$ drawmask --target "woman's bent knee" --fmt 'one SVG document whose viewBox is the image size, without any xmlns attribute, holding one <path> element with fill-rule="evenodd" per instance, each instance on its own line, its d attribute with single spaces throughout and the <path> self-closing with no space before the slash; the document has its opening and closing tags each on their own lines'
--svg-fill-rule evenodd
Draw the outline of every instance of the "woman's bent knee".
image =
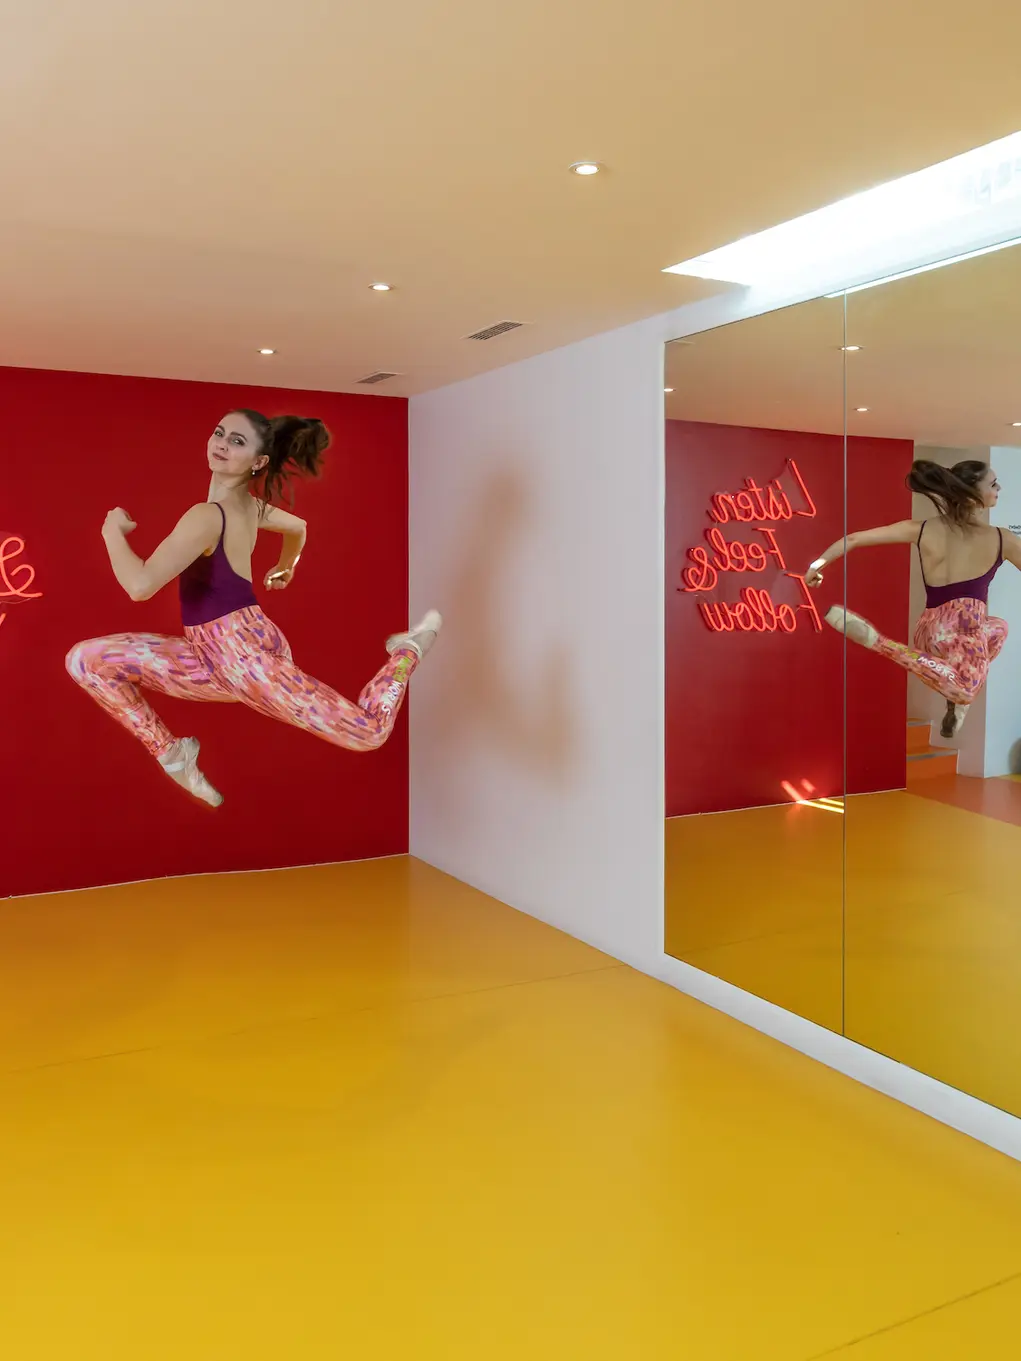
<svg viewBox="0 0 1021 1361">
<path fill-rule="evenodd" d="M 97 669 L 96 665 L 102 650 L 97 646 L 98 640 L 89 640 L 76 645 L 67 654 L 65 660 L 65 667 L 71 678 L 79 684 L 84 684 L 89 673 Z"/>
</svg>

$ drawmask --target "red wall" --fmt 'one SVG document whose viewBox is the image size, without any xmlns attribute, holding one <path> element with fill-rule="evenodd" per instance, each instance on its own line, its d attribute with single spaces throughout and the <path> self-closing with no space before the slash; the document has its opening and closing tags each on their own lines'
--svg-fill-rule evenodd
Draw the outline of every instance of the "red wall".
<svg viewBox="0 0 1021 1361">
<path fill-rule="evenodd" d="M 844 464 L 842 437 L 668 421 L 666 437 L 667 504 L 666 515 L 666 787 L 668 816 L 761 806 L 784 801 L 781 783 L 808 780 L 822 797 L 843 793 L 844 650 L 841 638 L 826 625 L 817 633 L 806 610 L 799 610 L 795 632 L 710 632 L 699 613 L 699 602 L 738 601 L 743 587 L 765 588 L 776 603 L 799 604 L 800 589 L 771 558 L 764 572 L 722 573 L 714 590 L 698 594 L 680 590 L 689 547 L 707 546 L 703 533 L 714 524 L 707 511 L 713 493 L 740 491 L 747 477 L 764 487 L 777 477 L 796 511 L 806 506 L 786 463 L 794 458 L 816 506 L 816 517 L 798 516 L 773 526 L 789 571 L 800 572 L 844 531 Z M 904 787 L 906 765 L 906 675 L 900 669 L 858 647 L 847 646 L 847 786 L 851 794 Z M 911 517 L 910 494 L 903 484 L 914 453 L 910 441 L 852 438 L 848 442 L 848 529 L 870 527 Z M 904 546 L 861 551 L 848 559 L 849 605 L 894 638 L 904 638 L 909 616 L 909 567 Z M 823 587 L 811 594 L 821 617 L 832 603 L 843 602 L 844 568 L 837 564 L 826 571 Z M 765 542 L 752 523 L 719 525 L 727 541 Z"/>
<path fill-rule="evenodd" d="M 407 622 L 407 406 L 403 399 L 0 368 L 3 467 L 0 533 L 21 535 L 43 598 L 16 604 L 0 627 L 0 896 L 198 872 L 262 868 L 401 853 L 407 850 L 408 796 L 406 727 L 403 718 L 389 744 L 377 753 L 356 755 L 232 705 L 188 704 L 159 697 L 154 702 L 176 733 L 202 739 L 202 766 L 226 799 L 218 811 L 194 802 L 159 771 L 142 747 L 108 718 L 64 673 L 64 655 L 80 639 L 122 631 L 181 632 L 174 585 L 147 603 L 132 603 L 114 581 L 99 532 L 107 509 L 122 504 L 140 524 L 130 541 L 139 553 L 149 553 L 191 503 L 205 499 L 208 483 L 204 444 L 213 426 L 230 407 L 250 406 L 272 415 L 290 411 L 323 418 L 335 436 L 323 480 L 297 487 L 296 508 L 309 522 L 309 541 L 293 586 L 269 597 L 269 611 L 288 637 L 299 665 L 353 699 L 382 662 L 384 637 Z M 257 584 L 279 550 L 279 538 L 263 534 L 254 565 Z"/>
</svg>

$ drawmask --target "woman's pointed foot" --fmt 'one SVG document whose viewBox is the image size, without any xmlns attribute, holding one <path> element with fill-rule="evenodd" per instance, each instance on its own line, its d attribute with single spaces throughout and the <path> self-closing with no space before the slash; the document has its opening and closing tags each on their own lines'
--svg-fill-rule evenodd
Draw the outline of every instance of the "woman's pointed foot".
<svg viewBox="0 0 1021 1361">
<path fill-rule="evenodd" d="M 400 650 L 409 648 L 415 652 L 420 659 L 425 656 L 435 642 L 442 625 L 442 617 L 438 611 L 430 610 L 417 625 L 408 631 L 392 635 L 387 639 L 386 650 L 391 655 Z"/>
<path fill-rule="evenodd" d="M 200 745 L 196 738 L 191 737 L 177 740 L 157 761 L 171 778 L 194 797 L 214 808 L 223 804 L 223 796 L 211 784 L 199 769 L 197 763 Z"/>
<path fill-rule="evenodd" d="M 868 621 L 843 607 L 835 605 L 828 610 L 825 616 L 826 622 L 837 631 L 842 633 L 850 640 L 870 649 L 875 647 L 879 640 L 879 633 Z"/>
<path fill-rule="evenodd" d="M 940 734 L 943 738 L 951 740 L 957 736 L 961 729 L 966 718 L 969 706 L 947 701 L 947 705 L 940 729 Z"/>
</svg>

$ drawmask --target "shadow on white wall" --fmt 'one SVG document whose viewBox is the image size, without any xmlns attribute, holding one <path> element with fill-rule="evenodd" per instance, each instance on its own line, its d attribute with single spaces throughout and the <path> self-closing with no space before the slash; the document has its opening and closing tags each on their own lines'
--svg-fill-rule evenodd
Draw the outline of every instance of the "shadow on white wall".
<svg viewBox="0 0 1021 1361">
<path fill-rule="evenodd" d="M 456 682 L 431 691 L 428 697 L 428 721 L 436 738 L 449 752 L 483 738 L 487 746 L 500 748 L 512 762 L 550 783 L 565 784 L 573 771 L 578 748 L 578 735 L 571 704 L 572 661 L 566 642 L 553 637 L 540 651 L 540 661 L 524 679 L 517 658 L 508 655 L 508 643 L 499 623 L 528 605 L 514 598 L 513 561 L 534 509 L 526 479 L 522 471 L 506 468 L 488 476 L 466 518 L 470 528 L 451 565 L 448 579 L 439 589 L 445 623 L 442 641 L 445 674 Z M 522 625 L 519 619 L 512 630 L 516 636 Z M 600 640 L 593 640 L 595 656 Z"/>
</svg>

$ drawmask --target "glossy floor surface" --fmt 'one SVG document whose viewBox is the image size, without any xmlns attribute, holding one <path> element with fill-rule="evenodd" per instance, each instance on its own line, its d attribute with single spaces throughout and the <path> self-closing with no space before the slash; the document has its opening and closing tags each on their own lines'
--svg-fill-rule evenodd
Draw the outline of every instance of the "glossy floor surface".
<svg viewBox="0 0 1021 1361">
<path fill-rule="evenodd" d="M 839 1033 L 843 1024 L 843 983 L 842 979 L 844 816 L 824 809 L 787 804 L 668 820 L 666 824 L 665 877 L 665 947 L 669 954 Z"/>
<path fill-rule="evenodd" d="M 1021 1116 L 1021 1072 L 1014 1037 L 1021 1033 L 1021 905 L 1014 880 L 1021 857 L 1021 782 L 953 777 L 922 781 L 908 791 L 849 798 L 844 816 L 815 807 L 790 805 L 674 820 L 667 824 L 667 946 L 669 953 L 995 1105 Z M 721 866 L 730 866 L 722 889 Z"/>
<path fill-rule="evenodd" d="M 2 1355 L 21 1361 L 335 1361 L 341 1357 L 426 1361 L 802 1361 L 825 1356 L 871 1361 L 1011 1356 L 1021 1298 L 1021 1167 L 411 860 L 309 870 L 161 883 L 0 904 L 0 1254 Z"/>
</svg>

